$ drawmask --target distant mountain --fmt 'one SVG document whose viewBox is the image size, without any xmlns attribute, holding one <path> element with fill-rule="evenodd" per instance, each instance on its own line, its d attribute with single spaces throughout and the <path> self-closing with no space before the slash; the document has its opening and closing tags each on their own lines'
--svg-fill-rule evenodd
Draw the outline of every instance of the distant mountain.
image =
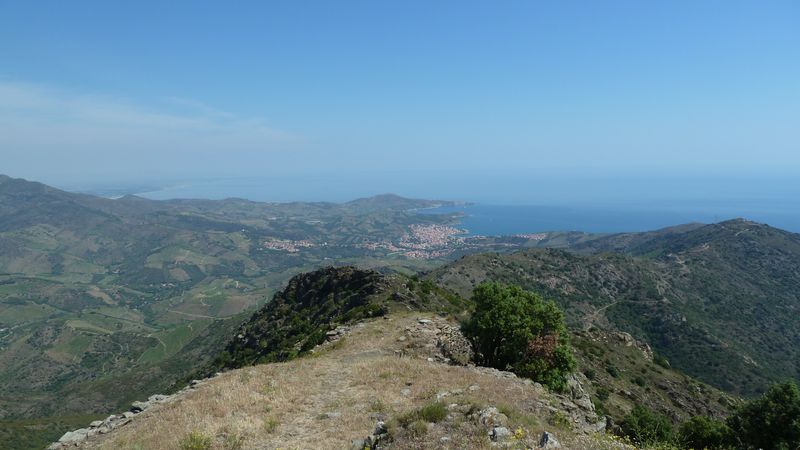
<svg viewBox="0 0 800 450">
<path fill-rule="evenodd" d="M 405 210 L 436 207 L 438 206 L 453 205 L 455 202 L 445 201 L 426 200 L 416 199 L 409 199 L 393 194 L 383 194 L 375 196 L 353 200 L 343 204 L 348 207 L 355 208 L 362 211 L 371 211 L 377 209 Z"/>
<path fill-rule="evenodd" d="M 433 272 L 429 278 L 466 296 L 474 286 L 486 279 L 520 284 L 557 300 L 566 310 L 572 326 L 585 328 L 596 326 L 629 332 L 648 343 L 675 366 L 700 379 L 730 392 L 751 395 L 762 392 L 769 383 L 787 377 L 800 379 L 800 235 L 743 220 L 735 220 L 711 225 L 689 225 L 648 233 L 617 234 L 576 244 L 572 251 L 552 250 L 529 250 L 508 255 L 492 254 L 471 255 Z"/>
</svg>

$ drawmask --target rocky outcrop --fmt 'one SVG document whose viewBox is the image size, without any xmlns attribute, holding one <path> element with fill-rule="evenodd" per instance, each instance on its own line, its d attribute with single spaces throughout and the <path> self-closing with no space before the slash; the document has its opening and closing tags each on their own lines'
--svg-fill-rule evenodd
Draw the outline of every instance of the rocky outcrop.
<svg viewBox="0 0 800 450">
<path fill-rule="evenodd" d="M 493 368 L 476 366 L 469 363 L 473 355 L 471 345 L 458 328 L 443 318 L 419 318 L 414 326 L 406 327 L 402 338 L 405 348 L 399 351 L 399 356 L 416 356 L 426 358 L 432 362 L 439 362 L 451 364 L 470 365 L 472 370 L 499 378 L 516 379 L 535 388 L 538 395 L 530 400 L 532 410 L 546 417 L 550 416 L 554 422 L 566 421 L 574 430 L 586 433 L 605 431 L 606 423 L 605 417 L 598 416 L 589 395 L 583 387 L 586 378 L 578 374 L 571 374 L 567 381 L 568 390 L 563 394 L 555 394 L 540 384 L 529 379 L 519 378 L 514 373 Z M 441 401 L 452 393 L 446 392 L 437 393 L 437 401 Z M 471 386 L 470 389 L 480 390 L 480 386 Z M 486 414 L 492 414 L 491 410 Z"/>
<path fill-rule="evenodd" d="M 405 328 L 404 336 L 400 338 L 405 344 L 405 348 L 399 352 L 403 354 L 414 354 L 425 357 L 432 361 L 461 365 L 469 365 L 473 356 L 472 346 L 457 326 L 452 325 L 446 319 L 419 318 L 414 326 Z"/>
<path fill-rule="evenodd" d="M 613 335 L 616 339 L 628 347 L 634 346 L 641 352 L 645 359 L 652 362 L 654 357 L 653 351 L 650 346 L 646 342 L 642 342 L 635 339 L 631 334 L 624 332 L 614 332 Z"/>
</svg>

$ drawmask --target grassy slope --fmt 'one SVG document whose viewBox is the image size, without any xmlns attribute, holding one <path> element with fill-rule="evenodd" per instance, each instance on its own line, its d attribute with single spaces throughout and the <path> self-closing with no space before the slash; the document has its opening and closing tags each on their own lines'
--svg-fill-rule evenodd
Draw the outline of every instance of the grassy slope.
<svg viewBox="0 0 800 450">
<path fill-rule="evenodd" d="M 607 448 L 600 437 L 591 438 L 574 434 L 560 416 L 540 406 L 550 401 L 551 394 L 519 379 L 502 378 L 470 368 L 427 361 L 432 337 L 410 342 L 406 329 L 416 327 L 418 316 L 441 320 L 430 315 L 410 313 L 392 313 L 388 319 L 375 319 L 355 328 L 340 341 L 313 355 L 288 362 L 267 364 L 233 370 L 211 380 L 182 399 L 150 409 L 131 424 L 103 437 L 88 448 L 178 449 L 192 431 L 211 437 L 215 448 L 229 448 L 235 442 L 243 448 L 309 448 L 332 449 L 348 448 L 352 440 L 371 434 L 377 420 L 387 420 L 394 440 L 391 448 L 493 448 L 486 434 L 487 428 L 468 418 L 468 413 L 487 406 L 497 406 L 509 416 L 509 427 L 520 430 L 519 445 L 535 446 L 540 434 L 544 429 L 556 433 L 566 448 Z M 444 403 L 460 405 L 465 413 L 454 407 L 450 413 L 452 419 L 410 427 L 403 427 L 397 420 L 436 402 L 437 393 L 450 392 Z M 402 350 L 404 357 L 396 356 Z"/>
</svg>

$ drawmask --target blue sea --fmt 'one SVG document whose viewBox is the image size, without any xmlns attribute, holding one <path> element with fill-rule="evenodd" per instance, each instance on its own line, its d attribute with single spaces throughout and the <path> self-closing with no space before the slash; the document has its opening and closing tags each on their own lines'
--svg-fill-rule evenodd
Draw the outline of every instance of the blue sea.
<svg viewBox="0 0 800 450">
<path fill-rule="evenodd" d="M 474 235 L 500 235 L 549 231 L 617 232 L 652 230 L 691 222 L 710 223 L 735 218 L 745 218 L 800 233 L 800 177 L 792 173 L 776 174 L 671 174 L 657 173 L 630 175 L 614 175 L 603 173 L 546 170 L 538 172 L 523 171 L 503 173 L 423 172 L 339 173 L 203 179 L 151 182 L 151 188 L 133 190 L 129 192 L 152 199 L 193 198 L 218 199 L 236 197 L 257 201 L 279 202 L 294 201 L 324 201 L 339 202 L 391 192 L 405 197 L 461 201 L 471 205 L 424 211 L 420 213 L 463 212 L 462 226 Z M 106 192 L 124 192 L 125 185 L 105 185 Z"/>
<path fill-rule="evenodd" d="M 425 214 L 451 213 L 455 212 L 463 214 L 460 227 L 466 230 L 468 235 L 494 236 L 552 231 L 578 231 L 594 233 L 604 233 L 648 231 L 675 225 L 695 222 L 712 223 L 735 218 L 744 218 L 764 223 L 790 231 L 800 232 L 800 220 L 795 209 L 791 212 L 776 211 L 756 205 L 747 206 L 721 205 L 707 205 L 702 207 L 657 205 L 619 207 L 615 204 L 604 207 L 581 206 L 567 207 L 524 205 L 504 205 L 474 204 L 469 206 L 443 207 L 420 211 Z"/>
</svg>

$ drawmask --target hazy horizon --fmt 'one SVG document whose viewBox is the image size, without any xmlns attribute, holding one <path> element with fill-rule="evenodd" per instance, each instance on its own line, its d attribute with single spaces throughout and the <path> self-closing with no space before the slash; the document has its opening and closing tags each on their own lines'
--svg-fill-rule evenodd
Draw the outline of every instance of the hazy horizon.
<svg viewBox="0 0 800 450">
<path fill-rule="evenodd" d="M 667 174 L 643 173 L 635 177 L 614 177 L 607 174 L 574 173 L 570 171 L 506 172 L 504 173 L 374 173 L 348 176 L 321 174 L 311 177 L 296 176 L 153 180 L 147 183 L 89 183 L 57 186 L 68 190 L 115 198 L 129 193 L 154 200 L 239 198 L 264 202 L 323 201 L 340 203 L 385 193 L 391 193 L 410 198 L 468 202 L 476 205 L 465 209 L 465 227 L 476 234 L 511 234 L 528 232 L 574 230 L 592 232 L 647 231 L 690 222 L 712 223 L 735 218 L 744 218 L 800 233 L 800 178 L 785 175 L 735 176 L 728 174 L 700 174 L 677 176 Z"/>
</svg>

